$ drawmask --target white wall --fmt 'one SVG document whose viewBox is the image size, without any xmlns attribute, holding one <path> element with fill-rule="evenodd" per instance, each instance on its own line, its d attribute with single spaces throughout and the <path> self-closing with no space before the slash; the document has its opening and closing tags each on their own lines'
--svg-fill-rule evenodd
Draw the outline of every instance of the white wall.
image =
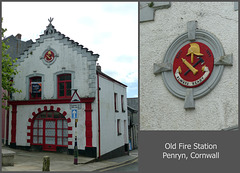
<svg viewBox="0 0 240 173">
<path fill-rule="evenodd" d="M 124 146 L 125 142 L 124 135 L 124 120 L 126 120 L 126 124 L 128 122 L 127 117 L 127 108 L 126 103 L 127 105 L 126 92 L 126 88 L 119 84 L 108 80 L 101 76 L 99 78 L 99 87 L 101 88 L 100 93 L 100 104 L 101 134 L 101 155 L 102 155 L 109 152 L 114 149 Z M 115 112 L 114 101 L 114 93 L 118 93 L 118 108 L 119 112 Z M 117 131 L 117 119 L 120 119 L 121 125 L 120 129 L 122 134 L 118 136 Z M 122 113 L 121 102 L 121 95 L 124 95 L 124 106 L 126 111 Z M 127 135 L 127 140 L 128 138 L 128 129 L 126 129 Z"/>
<path fill-rule="evenodd" d="M 234 11 L 234 2 L 171 2 L 171 7 L 167 9 L 156 10 L 154 21 L 140 23 L 140 114 L 141 130 L 219 130 L 238 124 L 238 34 L 238 11 Z M 216 36 L 221 42 L 226 54 L 233 54 L 233 66 L 226 66 L 221 79 L 215 88 L 207 95 L 199 99 L 195 100 L 195 110 L 184 110 L 184 100 L 177 98 L 170 93 L 165 86 L 161 74 L 155 76 L 153 73 L 153 63 L 161 63 L 168 48 L 175 39 L 182 34 L 187 32 L 187 21 L 197 20 L 199 29 L 207 30 Z"/>
</svg>

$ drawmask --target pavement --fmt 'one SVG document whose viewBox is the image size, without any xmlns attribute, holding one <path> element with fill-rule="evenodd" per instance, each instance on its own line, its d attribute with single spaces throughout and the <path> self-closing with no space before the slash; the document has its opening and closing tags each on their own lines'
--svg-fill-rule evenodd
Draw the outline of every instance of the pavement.
<svg viewBox="0 0 240 173">
<path fill-rule="evenodd" d="M 138 150 L 136 149 L 129 152 L 129 155 L 127 155 L 119 157 L 101 161 L 95 161 L 94 158 L 85 157 L 81 156 L 78 157 L 78 165 L 74 165 L 74 157 L 73 155 L 69 155 L 66 153 L 61 153 L 42 151 L 43 152 L 31 151 L 27 151 L 19 149 L 15 149 L 4 146 L 2 146 L 2 150 L 10 150 L 15 152 L 14 161 L 14 166 L 2 166 L 2 171 L 42 171 L 43 159 L 44 156 L 49 156 L 50 158 L 50 171 L 94 171 L 112 167 L 123 164 L 129 162 L 138 158 Z"/>
</svg>

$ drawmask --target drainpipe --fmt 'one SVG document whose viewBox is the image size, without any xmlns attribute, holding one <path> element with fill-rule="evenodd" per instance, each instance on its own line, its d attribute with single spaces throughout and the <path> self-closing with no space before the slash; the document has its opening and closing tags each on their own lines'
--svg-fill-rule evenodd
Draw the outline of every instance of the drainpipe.
<svg viewBox="0 0 240 173">
<path fill-rule="evenodd" d="M 98 101 L 98 131 L 99 139 L 98 137 L 99 142 L 98 140 L 99 144 L 99 159 L 101 155 L 100 142 L 100 105 L 99 90 L 100 90 L 99 85 L 99 72 L 97 72 L 97 87 Z"/>
</svg>

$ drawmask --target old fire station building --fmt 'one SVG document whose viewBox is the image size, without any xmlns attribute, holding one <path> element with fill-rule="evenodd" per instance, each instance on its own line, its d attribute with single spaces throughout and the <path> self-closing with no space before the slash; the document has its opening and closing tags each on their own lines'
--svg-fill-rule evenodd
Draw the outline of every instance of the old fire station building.
<svg viewBox="0 0 240 173">
<path fill-rule="evenodd" d="M 10 102 L 9 100 L 10 107 L 8 124 L 9 128 L 8 133 L 8 144 L 12 147 L 21 147 L 34 148 L 47 151 L 56 151 L 64 149 L 71 153 L 73 152 L 75 141 L 75 135 L 77 135 L 77 142 L 79 153 L 82 155 L 101 158 L 116 155 L 124 155 L 128 149 L 128 133 L 127 110 L 126 85 L 123 84 L 103 73 L 100 66 L 96 64 L 99 56 L 78 43 L 71 40 L 63 34 L 56 30 L 52 24 L 50 19 L 49 24 L 44 32 L 17 60 L 18 66 L 16 70 L 20 72 L 14 77 L 14 86 L 23 92 L 13 94 Z M 77 111 L 78 119 L 76 129 L 74 115 L 70 107 L 70 103 L 73 93 L 73 89 L 77 89 L 77 94 L 80 98 L 80 105 Z"/>
</svg>

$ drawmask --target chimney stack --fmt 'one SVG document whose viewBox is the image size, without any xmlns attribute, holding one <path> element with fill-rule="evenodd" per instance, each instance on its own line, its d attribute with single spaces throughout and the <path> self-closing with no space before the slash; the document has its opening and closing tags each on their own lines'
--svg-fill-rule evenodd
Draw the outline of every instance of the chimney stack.
<svg viewBox="0 0 240 173">
<path fill-rule="evenodd" d="M 22 36 L 19 32 L 15 37 L 20 40 L 21 40 L 21 36 Z"/>
<path fill-rule="evenodd" d="M 97 70 L 101 72 L 101 67 L 98 62 L 96 67 L 97 69 Z"/>
</svg>

